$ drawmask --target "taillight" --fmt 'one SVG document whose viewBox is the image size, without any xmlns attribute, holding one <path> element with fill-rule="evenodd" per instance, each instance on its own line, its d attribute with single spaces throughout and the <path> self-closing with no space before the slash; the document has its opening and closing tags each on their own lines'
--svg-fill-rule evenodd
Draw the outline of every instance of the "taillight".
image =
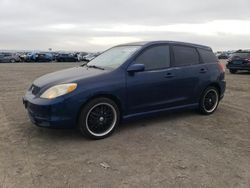
<svg viewBox="0 0 250 188">
<path fill-rule="evenodd" d="M 250 58 L 247 58 L 243 59 L 250 62 Z"/>
<path fill-rule="evenodd" d="M 219 70 L 222 72 L 225 72 L 225 68 L 224 64 L 223 64 L 219 62 L 218 63 Z"/>
</svg>

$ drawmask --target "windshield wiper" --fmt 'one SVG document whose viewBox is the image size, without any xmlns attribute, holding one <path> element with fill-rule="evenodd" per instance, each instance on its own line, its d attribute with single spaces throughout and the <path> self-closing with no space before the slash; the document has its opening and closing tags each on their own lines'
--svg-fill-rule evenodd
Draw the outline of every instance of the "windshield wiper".
<svg viewBox="0 0 250 188">
<path fill-rule="evenodd" d="M 86 65 L 86 67 L 91 68 L 99 69 L 102 70 L 106 70 L 102 67 L 101 67 L 94 65 Z"/>
</svg>

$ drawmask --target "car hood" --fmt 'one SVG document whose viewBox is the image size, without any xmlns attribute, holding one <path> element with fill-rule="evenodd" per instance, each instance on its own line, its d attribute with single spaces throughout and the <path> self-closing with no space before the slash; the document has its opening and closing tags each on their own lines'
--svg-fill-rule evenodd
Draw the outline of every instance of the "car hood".
<svg viewBox="0 0 250 188">
<path fill-rule="evenodd" d="M 65 83 L 76 82 L 83 79 L 99 75 L 107 73 L 107 70 L 101 70 L 92 68 L 82 67 L 76 67 L 72 68 L 66 69 L 59 71 L 58 71 L 51 73 L 45 75 L 37 79 L 33 82 L 33 84 L 41 88 L 48 86 L 51 86 L 57 84 Z"/>
</svg>

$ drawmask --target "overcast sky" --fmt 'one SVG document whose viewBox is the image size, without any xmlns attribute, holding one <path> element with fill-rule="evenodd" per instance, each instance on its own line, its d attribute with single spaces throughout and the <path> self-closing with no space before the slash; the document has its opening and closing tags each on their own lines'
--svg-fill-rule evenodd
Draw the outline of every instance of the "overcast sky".
<svg viewBox="0 0 250 188">
<path fill-rule="evenodd" d="M 44 50 L 51 48 L 54 50 L 66 50 L 101 51 L 114 45 L 133 41 L 152 40 L 173 40 L 190 42 L 203 44 L 211 46 L 215 50 L 221 50 L 245 48 L 250 49 L 250 0 L 239 0 L 235 1 L 225 0 L 149 0 L 0 0 L 0 49 L 4 49 L 31 50 L 31 49 Z"/>
</svg>

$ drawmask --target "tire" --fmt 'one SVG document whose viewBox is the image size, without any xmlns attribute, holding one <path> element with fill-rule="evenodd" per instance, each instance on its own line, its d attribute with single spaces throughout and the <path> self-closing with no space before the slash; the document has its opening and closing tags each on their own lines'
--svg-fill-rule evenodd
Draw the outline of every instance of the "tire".
<svg viewBox="0 0 250 188">
<path fill-rule="evenodd" d="M 235 74 L 237 71 L 238 70 L 232 69 L 229 70 L 231 74 Z"/>
<path fill-rule="evenodd" d="M 15 63 L 16 62 L 15 59 L 10 59 L 10 63 Z"/>
<path fill-rule="evenodd" d="M 207 115 L 213 114 L 216 110 L 218 106 L 219 102 L 219 93 L 217 88 L 213 87 L 208 87 L 203 93 L 200 99 L 199 106 L 199 110 L 202 114 Z"/>
<path fill-rule="evenodd" d="M 78 127 L 82 134 L 88 138 L 96 140 L 105 138 L 111 135 L 115 130 L 120 121 L 120 112 L 118 107 L 115 102 L 107 98 L 96 98 L 87 103 L 81 111 L 80 114 L 78 122 Z"/>
</svg>

